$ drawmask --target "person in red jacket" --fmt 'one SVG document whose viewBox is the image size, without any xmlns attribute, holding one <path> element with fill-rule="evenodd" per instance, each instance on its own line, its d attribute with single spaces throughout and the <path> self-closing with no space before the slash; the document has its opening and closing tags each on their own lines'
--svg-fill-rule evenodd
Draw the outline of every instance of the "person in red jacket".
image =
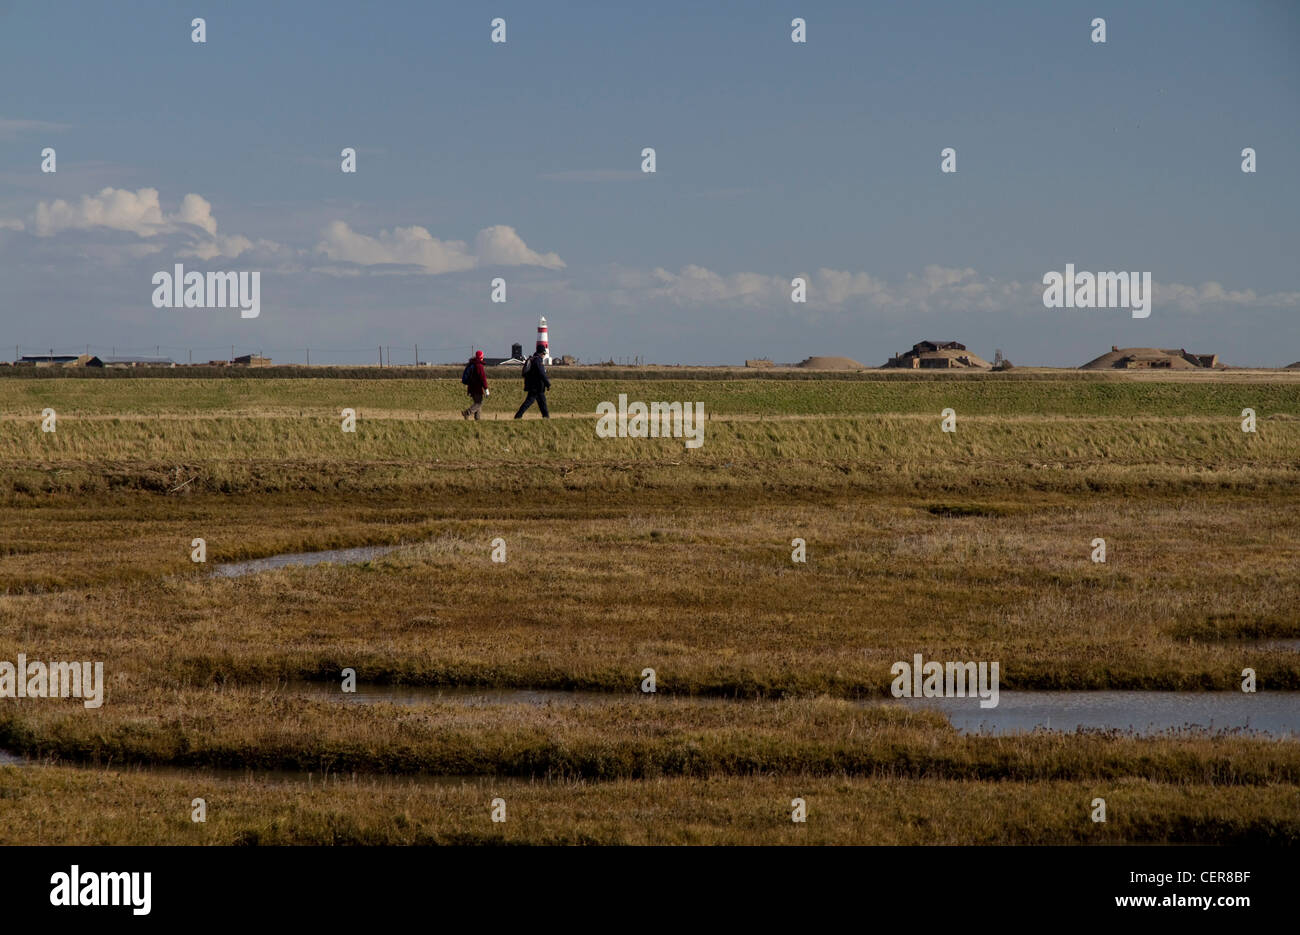
<svg viewBox="0 0 1300 935">
<path fill-rule="evenodd" d="M 485 395 L 490 395 L 483 360 L 483 350 L 477 350 L 473 358 L 468 362 L 464 376 L 464 380 L 468 394 L 472 400 L 471 406 L 462 412 L 463 419 L 469 419 L 472 413 L 474 420 L 479 420 L 483 400 Z"/>
</svg>

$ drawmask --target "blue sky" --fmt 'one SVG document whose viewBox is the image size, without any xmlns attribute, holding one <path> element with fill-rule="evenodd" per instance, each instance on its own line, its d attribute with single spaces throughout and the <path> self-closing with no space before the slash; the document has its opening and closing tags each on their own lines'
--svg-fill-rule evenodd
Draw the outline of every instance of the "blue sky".
<svg viewBox="0 0 1300 935">
<path fill-rule="evenodd" d="M 1181 346 L 1245 365 L 1281 366 L 1300 358 L 1300 187 L 1300 4 L 1287 2 L 1185 3 L 652 3 L 635 10 L 609 3 L 42 3 L 0 2 L 0 347 L 128 349 L 204 358 L 261 349 L 278 360 L 374 361 L 374 345 L 393 345 L 393 361 L 460 359 L 473 343 L 504 354 L 512 341 L 530 343 L 539 314 L 549 317 L 554 351 L 590 360 L 635 354 L 659 363 L 720 363 L 841 353 L 872 365 L 924 338 L 957 339 L 987 357 L 1000 347 L 1013 362 L 1074 366 L 1115 345 Z M 1150 271 L 1157 285 L 1151 318 L 1135 321 L 1125 309 L 1044 309 L 1041 276 L 1068 263 L 1090 271 Z M 151 276 L 182 261 L 188 270 L 260 270 L 263 311 L 253 320 L 227 309 L 154 309 Z M 791 303 L 789 280 L 809 278 L 808 303 Z M 342 147 L 358 150 L 357 174 L 340 172 Z M 940 173 L 940 149 L 957 149 L 957 173 Z M 489 282 L 507 279 L 508 302 L 489 303 Z M 491 44 L 489 21 L 505 17 L 508 42 Z M 808 43 L 790 42 L 792 17 L 807 20 Z M 1256 149 L 1259 172 L 1241 173 L 1241 149 Z M 639 172 L 644 146 L 656 148 L 657 173 Z M 57 173 L 39 171 L 43 147 L 56 148 Z M 206 18 L 207 43 L 191 42 L 192 17 Z M 1090 22 L 1107 19 L 1107 43 L 1092 43 Z"/>
</svg>

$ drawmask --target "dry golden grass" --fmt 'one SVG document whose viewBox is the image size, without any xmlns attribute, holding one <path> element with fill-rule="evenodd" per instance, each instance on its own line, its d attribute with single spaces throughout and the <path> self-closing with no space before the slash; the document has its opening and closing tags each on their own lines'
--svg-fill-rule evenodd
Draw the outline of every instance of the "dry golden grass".
<svg viewBox="0 0 1300 935">
<path fill-rule="evenodd" d="M 1007 688 L 1235 688 L 1242 666 L 1253 665 L 1268 688 L 1300 688 L 1296 654 L 1252 649 L 1232 640 L 1300 635 L 1297 498 L 1221 494 L 1179 499 L 1038 494 L 1018 497 L 852 496 L 763 499 L 711 490 L 568 496 L 534 503 L 529 495 L 473 489 L 418 505 L 370 496 L 164 497 L 135 494 L 90 510 L 74 505 L 0 509 L 0 531 L 9 548 L 0 579 L 0 659 L 21 651 L 107 660 L 110 670 L 177 685 L 184 680 L 330 677 L 348 665 L 368 680 L 617 689 L 633 686 L 645 665 L 659 670 L 662 689 L 671 692 L 881 694 L 888 688 L 890 663 L 920 650 L 935 658 L 998 658 Z M 215 579 L 189 560 L 191 538 L 206 538 L 211 562 L 367 543 L 414 543 L 367 565 L 290 568 L 241 579 Z M 795 536 L 807 540 L 807 564 L 793 564 L 790 543 Z M 1091 540 L 1107 539 L 1108 563 L 1091 562 Z M 497 536 L 508 544 L 505 564 L 489 559 Z"/>
<path fill-rule="evenodd" d="M 999 659 L 1003 688 L 1235 689 L 1250 664 L 1265 691 L 1300 687 L 1297 654 L 1252 648 L 1241 640 L 1300 635 L 1300 425 L 1296 382 L 1031 380 L 647 381 L 631 388 L 593 378 L 555 395 L 566 420 L 467 424 L 445 418 L 457 389 L 428 380 L 0 380 L 0 658 L 103 659 L 109 680 L 106 706 L 91 712 L 72 702 L 0 702 L 0 745 L 79 760 L 604 778 L 603 785 L 507 784 L 539 817 L 504 830 L 488 824 L 481 786 L 443 792 L 445 809 L 394 818 L 416 792 L 379 787 L 312 790 L 311 801 L 286 811 L 284 786 L 223 786 L 238 805 L 201 831 L 171 803 L 185 777 L 131 776 L 115 797 L 94 774 L 66 769 L 0 770 L 0 813 L 37 816 L 37 833 L 75 840 L 234 841 L 654 841 L 947 841 L 1238 840 L 1294 842 L 1297 744 L 1235 738 L 961 737 L 931 715 L 882 714 L 824 697 L 884 694 L 896 659 Z M 655 667 L 663 695 L 801 696 L 781 703 L 610 705 L 589 708 L 345 708 L 257 687 L 295 678 L 334 679 L 346 665 L 369 681 L 633 690 L 645 666 Z M 705 447 L 691 452 L 678 440 L 597 439 L 591 402 L 622 391 L 642 399 L 706 399 Z M 361 544 L 408 544 L 367 565 L 288 569 L 227 581 L 188 561 L 192 538 L 206 538 L 211 563 Z M 792 777 L 816 790 L 831 821 L 814 831 L 782 825 Z M 1129 795 L 1135 809 L 1101 832 L 1085 819 L 1096 784 Z M 1239 409 L 1253 403 L 1261 417 L 1257 436 L 1239 431 Z M 42 400 L 60 410 L 57 434 L 38 431 Z M 339 404 L 361 411 L 355 436 L 338 431 Z M 942 404 L 959 409 L 957 434 L 939 432 Z M 1093 537 L 1108 540 L 1107 564 L 1089 561 Z M 790 562 L 792 538 L 807 540 L 807 564 Z M 661 774 L 732 776 L 728 779 L 630 779 Z M 508 561 L 490 561 L 493 538 L 507 541 Z M 680 821 L 662 816 L 675 795 L 684 803 Z"/>
<path fill-rule="evenodd" d="M 675 775 L 806 774 L 1023 781 L 1139 776 L 1158 781 L 1226 785 L 1300 784 L 1300 744 L 1245 737 L 1180 733 L 1140 739 L 1126 735 L 1041 733 L 1008 737 L 959 734 L 939 713 L 877 702 L 863 705 L 826 697 L 763 702 L 714 701 L 633 695 L 590 703 L 456 703 L 352 705 L 280 687 L 155 688 L 119 677 L 113 686 L 112 704 L 88 713 L 76 703 L 8 702 L 0 705 L 0 745 L 24 755 L 112 765 L 157 764 L 194 767 L 461 776 L 484 775 L 610 780 Z"/>
<path fill-rule="evenodd" d="M 1218 787 L 1155 783 L 1141 778 L 1098 781 L 983 782 L 802 776 L 671 778 L 603 783 L 519 781 L 499 778 L 431 784 L 341 777 L 289 783 L 183 776 L 46 767 L 0 769 L 0 844 L 304 844 L 308 845 L 407 844 L 655 844 L 878 844 L 883 845 L 1192 843 L 1295 846 L 1300 840 L 1300 794 L 1294 786 Z M 1099 795 L 1107 798 L 1107 822 L 1090 821 L 1090 802 Z M 795 796 L 806 800 L 807 823 L 791 822 L 791 801 Z M 499 796 L 506 800 L 506 822 L 492 823 L 490 802 Z M 193 798 L 206 798 L 207 822 L 191 822 Z"/>
</svg>

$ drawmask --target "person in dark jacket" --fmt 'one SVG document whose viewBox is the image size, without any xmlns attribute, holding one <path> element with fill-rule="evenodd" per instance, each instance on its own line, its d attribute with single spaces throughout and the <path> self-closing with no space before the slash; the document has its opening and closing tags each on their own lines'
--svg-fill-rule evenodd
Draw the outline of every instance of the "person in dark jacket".
<svg viewBox="0 0 1300 935">
<path fill-rule="evenodd" d="M 483 400 L 485 395 L 489 395 L 487 380 L 483 360 L 483 352 L 478 350 L 467 366 L 469 372 L 466 390 L 472 401 L 471 407 L 462 411 L 462 417 L 467 420 L 472 415 L 475 420 L 479 420 Z"/>
<path fill-rule="evenodd" d="M 542 416 L 549 420 L 549 413 L 545 393 L 551 386 L 543 361 L 545 350 L 544 346 L 538 345 L 535 354 L 528 359 L 523 368 L 524 386 L 528 396 L 515 414 L 514 419 L 521 419 L 524 413 L 535 400 Z"/>
</svg>

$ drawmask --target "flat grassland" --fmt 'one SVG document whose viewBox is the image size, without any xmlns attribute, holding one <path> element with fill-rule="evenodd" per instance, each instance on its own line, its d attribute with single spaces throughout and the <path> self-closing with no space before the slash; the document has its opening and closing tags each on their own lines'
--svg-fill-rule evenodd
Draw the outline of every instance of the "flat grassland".
<svg viewBox="0 0 1300 935">
<path fill-rule="evenodd" d="M 1300 689 L 1297 654 L 1248 642 L 1300 636 L 1300 382 L 1288 374 L 1217 374 L 1192 380 L 1088 374 L 750 376 L 590 373 L 571 380 L 557 367 L 549 422 L 508 420 L 521 396 L 515 378 L 494 382 L 484 422 L 463 423 L 457 378 L 188 377 L 91 379 L 8 376 L 0 381 L 0 659 L 103 660 L 108 700 L 94 711 L 73 700 L 0 700 L 0 747 L 43 764 L 0 768 L 0 841 L 56 843 L 449 843 L 466 842 L 757 843 L 1300 842 L 1300 744 L 1245 736 L 960 735 L 938 714 L 885 705 L 894 660 L 1000 660 L 1002 689 L 1239 690 L 1242 668 L 1254 667 L 1262 691 Z M 300 680 L 336 683 L 347 666 L 364 682 L 597 690 L 612 697 L 594 705 L 345 705 L 293 691 Z M 630 400 L 703 402 L 704 446 L 688 450 L 679 438 L 597 438 L 594 407 L 625 392 Z M 281 569 L 241 578 L 211 577 L 214 563 L 354 545 L 400 545 L 370 563 Z M 236 779 L 215 770 L 307 770 L 313 780 Z M 508 822 L 491 823 L 488 802 L 501 795 L 510 805 Z M 190 822 L 192 797 L 208 797 L 208 823 Z M 809 801 L 808 824 L 789 821 L 793 796 Z M 658 696 L 637 692 L 644 668 L 656 669 Z M 1108 800 L 1107 824 L 1088 820 L 1095 796 Z M 189 560 L 193 538 L 206 540 L 207 565 Z M 943 408 L 956 410 L 957 432 L 939 430 Z M 807 563 L 791 562 L 792 539 L 805 539 Z M 356 433 L 340 431 L 342 409 L 356 410 Z M 1097 537 L 1107 540 L 1107 563 L 1090 561 Z M 1256 412 L 1258 432 L 1241 432 L 1244 408 Z M 56 432 L 40 430 L 45 408 L 57 413 Z M 498 537 L 508 558 L 491 561 Z"/>
</svg>

